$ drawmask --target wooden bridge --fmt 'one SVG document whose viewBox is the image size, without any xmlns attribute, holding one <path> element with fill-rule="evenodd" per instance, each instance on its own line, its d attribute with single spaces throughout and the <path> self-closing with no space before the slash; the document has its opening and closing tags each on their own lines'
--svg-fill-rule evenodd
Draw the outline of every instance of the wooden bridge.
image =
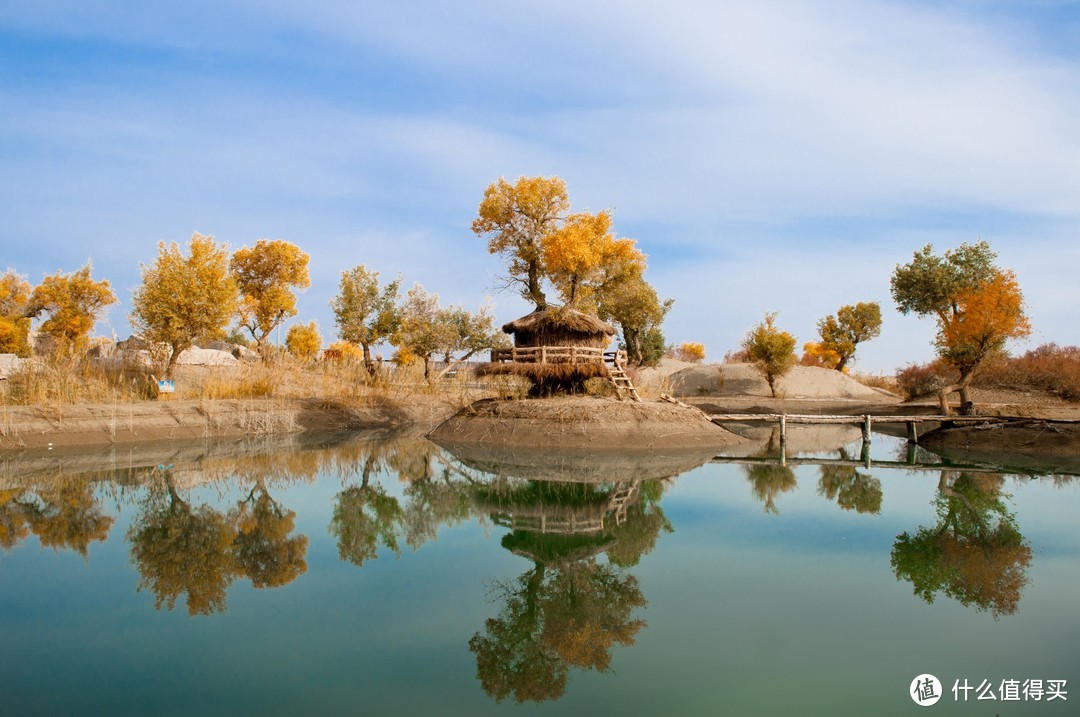
<svg viewBox="0 0 1080 717">
<path fill-rule="evenodd" d="M 918 424 L 926 423 L 958 425 L 963 424 L 1004 424 L 1017 421 L 1036 420 L 1048 423 L 1080 423 L 1080 419 L 1034 419 L 1027 417 L 955 415 L 828 415 L 791 414 L 705 414 L 713 423 L 778 423 L 780 431 L 780 462 L 786 464 L 787 424 L 834 425 L 859 425 L 862 431 L 862 455 L 860 461 L 869 467 L 869 450 L 873 424 L 905 424 L 907 440 L 913 446 L 918 444 Z"/>
<path fill-rule="evenodd" d="M 706 414 L 709 419 L 715 423 L 735 422 L 744 423 L 752 422 L 777 423 L 780 429 L 781 442 L 786 441 L 786 429 L 788 424 L 839 425 L 857 425 L 861 427 L 863 441 L 869 443 L 871 438 L 872 427 L 874 423 L 905 424 L 907 428 L 907 439 L 914 443 L 918 443 L 918 434 L 917 423 L 999 423 L 1017 419 L 1013 418 L 976 416 L 914 415 L 906 416 L 875 415 L 779 414 L 733 414 Z"/>
</svg>

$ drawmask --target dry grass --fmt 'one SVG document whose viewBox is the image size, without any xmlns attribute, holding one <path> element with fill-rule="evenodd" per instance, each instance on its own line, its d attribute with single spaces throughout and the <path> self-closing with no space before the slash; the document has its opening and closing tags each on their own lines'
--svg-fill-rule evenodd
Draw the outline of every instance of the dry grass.
<svg viewBox="0 0 1080 717">
<path fill-rule="evenodd" d="M 1060 347 L 1053 343 L 1040 346 L 1018 357 L 1001 357 L 988 361 L 978 369 L 972 380 L 972 387 L 1007 389 L 1044 393 L 1070 401 L 1080 401 L 1080 347 Z M 908 399 L 931 395 L 940 388 L 959 379 L 959 373 L 939 360 L 926 364 L 911 364 L 897 373 L 896 379 L 899 388 Z"/>
<path fill-rule="evenodd" d="M 358 360 L 304 362 L 287 355 L 278 355 L 261 362 L 212 367 L 177 366 L 174 373 L 176 393 L 159 397 L 182 400 L 316 399 L 359 405 L 381 405 L 408 400 L 410 396 L 433 395 L 465 403 L 475 398 L 477 391 L 490 393 L 497 388 L 477 387 L 466 370 L 439 380 L 426 381 L 421 366 L 397 367 L 388 364 L 371 375 Z M 92 361 L 39 360 L 0 383 L 0 406 L 39 405 L 45 412 L 62 414 L 63 406 L 83 404 L 123 404 L 153 399 L 159 396 L 150 368 L 103 368 Z"/>
<path fill-rule="evenodd" d="M 895 376 L 880 374 L 852 374 L 852 377 L 861 384 L 870 387 L 885 390 L 894 393 L 899 393 L 901 390 L 898 382 Z"/>
<path fill-rule="evenodd" d="M 605 378 L 609 375 L 605 364 L 596 362 L 580 363 L 495 363 L 483 365 L 478 371 L 483 376 L 516 376 L 532 381 L 531 395 L 547 395 L 564 391 L 570 393 L 584 393 L 586 389 L 586 382 L 595 378 Z"/>
</svg>

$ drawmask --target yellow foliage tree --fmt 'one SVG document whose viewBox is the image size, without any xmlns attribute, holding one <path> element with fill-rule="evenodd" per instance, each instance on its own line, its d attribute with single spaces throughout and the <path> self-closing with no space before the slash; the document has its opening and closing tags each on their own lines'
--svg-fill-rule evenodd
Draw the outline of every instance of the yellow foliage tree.
<svg viewBox="0 0 1080 717">
<path fill-rule="evenodd" d="M 977 286 L 962 290 L 955 297 L 955 312 L 948 321 L 941 323 L 936 341 L 939 355 L 961 372 L 962 401 L 966 402 L 964 395 L 972 374 L 985 358 L 1002 350 L 1008 340 L 1028 336 L 1031 330 L 1030 323 L 1025 313 L 1022 294 L 1013 271 L 996 270 L 990 279 Z"/>
<path fill-rule="evenodd" d="M 763 322 L 755 326 L 746 336 L 742 345 L 752 363 L 767 381 L 772 397 L 776 397 L 775 382 L 790 370 L 794 362 L 795 337 L 775 326 L 776 313 L 767 313 Z"/>
<path fill-rule="evenodd" d="M 564 215 L 570 208 L 565 182 L 557 177 L 539 177 L 521 177 L 512 184 L 501 178 L 487 188 L 472 229 L 479 236 L 488 238 L 489 253 L 503 255 L 507 264 L 506 287 L 517 287 L 523 297 L 534 302 L 538 310 L 547 306 L 547 300 L 543 288 L 544 270 L 543 265 L 544 241 L 547 236 L 557 230 Z"/>
<path fill-rule="evenodd" d="M 704 344 L 695 342 L 684 342 L 678 347 L 677 352 L 679 359 L 685 361 L 693 363 L 699 363 L 704 360 L 706 353 L 706 349 Z"/>
<path fill-rule="evenodd" d="M 249 332 L 260 348 L 269 334 L 286 319 L 297 315 L 295 288 L 304 289 L 310 286 L 310 277 L 308 269 L 309 255 L 290 242 L 282 240 L 263 240 L 258 241 L 253 247 L 243 247 L 233 254 L 230 264 L 230 270 L 236 281 L 241 297 L 239 310 L 241 327 Z"/>
<path fill-rule="evenodd" d="M 4 274 L 0 275 L 0 316 L 11 317 L 24 316 L 32 289 L 25 276 L 17 274 L 14 270 L 8 269 Z"/>
<path fill-rule="evenodd" d="M 566 305 L 574 308 L 606 278 L 634 266 L 644 270 L 645 258 L 632 239 L 616 238 L 613 232 L 610 212 L 602 211 L 596 214 L 580 213 L 569 216 L 559 229 L 547 235 L 543 241 L 543 259 L 546 272 Z"/>
<path fill-rule="evenodd" d="M 836 369 L 840 361 L 840 355 L 822 342 L 806 342 L 803 347 L 803 355 L 800 362 L 803 365 L 820 367 L 830 369 Z"/>
<path fill-rule="evenodd" d="M 32 288 L 23 276 L 10 269 L 0 276 L 0 353 L 13 353 L 22 357 L 30 356 L 31 351 L 27 340 L 31 321 L 25 316 Z"/>
<path fill-rule="evenodd" d="M 290 327 L 286 336 L 286 347 L 289 352 L 298 358 L 304 360 L 309 360 L 317 356 L 322 344 L 322 339 L 315 321 L 305 324 L 296 324 Z"/>
<path fill-rule="evenodd" d="M 847 305 L 840 308 L 835 316 L 831 315 L 823 318 L 817 323 L 823 349 L 831 355 L 835 355 L 837 359 L 828 366 L 839 371 L 845 371 L 859 344 L 879 336 L 882 322 L 880 307 L 876 302 L 860 302 L 854 305 Z"/>
<path fill-rule="evenodd" d="M 359 362 L 364 360 L 364 355 L 360 347 L 349 341 L 339 341 L 331 344 L 324 352 L 324 357 L 328 359 L 335 360 L 355 362 Z"/>
<path fill-rule="evenodd" d="M 193 345 L 196 338 L 220 335 L 236 311 L 239 296 L 236 283 L 228 271 L 229 255 L 227 245 L 218 245 L 212 237 L 194 233 L 189 244 L 190 255 L 184 256 L 176 243 L 158 242 L 158 258 L 151 265 L 141 265 L 143 283 L 134 293 L 131 320 L 133 326 L 146 340 L 167 345 L 170 350 L 165 373 L 170 376 L 179 354 Z"/>
<path fill-rule="evenodd" d="M 107 280 L 95 281 L 91 278 L 92 265 L 88 262 L 84 267 L 68 275 L 58 272 L 54 275 L 45 276 L 41 284 L 34 289 L 30 296 L 26 310 L 27 316 L 36 317 L 43 313 L 47 315 L 39 330 L 55 339 L 59 350 L 69 354 L 83 348 L 90 332 L 102 311 L 117 300 Z"/>
</svg>

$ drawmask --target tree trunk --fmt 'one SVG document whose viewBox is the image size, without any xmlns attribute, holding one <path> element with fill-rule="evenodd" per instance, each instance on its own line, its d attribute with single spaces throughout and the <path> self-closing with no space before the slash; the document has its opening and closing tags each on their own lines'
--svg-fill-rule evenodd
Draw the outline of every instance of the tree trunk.
<svg viewBox="0 0 1080 717">
<path fill-rule="evenodd" d="M 424 361 L 424 377 L 425 381 L 430 381 L 430 370 L 431 362 L 430 355 L 425 355 L 423 359 Z"/>
<path fill-rule="evenodd" d="M 628 330 L 624 326 L 623 331 L 623 336 L 627 351 L 628 357 L 628 362 L 639 367 L 643 361 L 641 346 L 640 335 L 638 331 Z"/>
<path fill-rule="evenodd" d="M 963 415 L 971 415 L 974 409 L 970 394 L 970 385 L 976 368 L 970 368 L 966 372 L 962 371 L 960 379 L 954 384 L 946 386 L 939 390 L 938 394 L 939 400 L 939 405 L 942 415 L 952 415 L 948 403 L 948 395 L 954 393 L 958 393 L 960 397 L 960 413 Z"/>
<path fill-rule="evenodd" d="M 190 347 L 191 344 L 184 345 L 182 344 L 170 344 L 171 352 L 166 366 L 165 375 L 165 379 L 171 379 L 173 375 L 173 369 L 180 354 L 185 350 Z"/>
<path fill-rule="evenodd" d="M 371 355 L 370 344 L 366 342 L 362 343 L 363 360 L 365 368 L 369 375 L 373 376 L 375 367 Z"/>
<path fill-rule="evenodd" d="M 534 302 L 537 310 L 542 310 L 546 308 L 547 304 L 545 295 L 541 288 L 541 283 L 538 262 L 531 262 L 529 266 L 528 273 L 527 286 L 528 298 Z"/>
</svg>

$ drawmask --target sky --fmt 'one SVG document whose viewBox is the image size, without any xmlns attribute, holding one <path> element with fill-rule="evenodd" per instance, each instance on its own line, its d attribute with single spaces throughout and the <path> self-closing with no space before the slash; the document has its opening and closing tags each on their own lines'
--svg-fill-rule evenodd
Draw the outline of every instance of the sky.
<svg viewBox="0 0 1080 717">
<path fill-rule="evenodd" d="M 299 297 L 297 322 L 317 321 L 327 343 L 336 338 L 329 304 L 343 271 L 360 264 L 474 310 L 491 302 L 500 324 L 528 312 L 527 303 L 497 289 L 503 264 L 470 229 L 486 187 L 499 178 L 556 174 L 566 181 L 574 211 L 612 210 L 617 234 L 635 239 L 650 260 L 646 278 L 675 304 L 663 327 L 669 343 L 703 342 L 710 360 L 721 360 L 768 311 L 802 343 L 816 338 L 816 322 L 846 304 L 876 300 L 883 308 L 882 336 L 858 348 L 855 369 L 880 373 L 933 358 L 933 321 L 897 314 L 888 289 L 891 272 L 929 242 L 939 251 L 985 239 L 1020 280 L 1034 331 L 1014 352 L 1046 342 L 1080 345 L 1080 241 L 1080 0 L 848 2 L 834 0 L 497 2 L 202 0 L 174 3 L 9 0 L 0 6 L 0 269 L 13 268 L 37 284 L 45 274 L 74 271 L 89 259 L 121 299 L 96 326 L 97 334 L 127 336 L 132 292 L 161 241 L 185 244 L 196 231 L 238 248 L 265 238 L 291 241 L 310 254 L 312 286 Z"/>
</svg>

